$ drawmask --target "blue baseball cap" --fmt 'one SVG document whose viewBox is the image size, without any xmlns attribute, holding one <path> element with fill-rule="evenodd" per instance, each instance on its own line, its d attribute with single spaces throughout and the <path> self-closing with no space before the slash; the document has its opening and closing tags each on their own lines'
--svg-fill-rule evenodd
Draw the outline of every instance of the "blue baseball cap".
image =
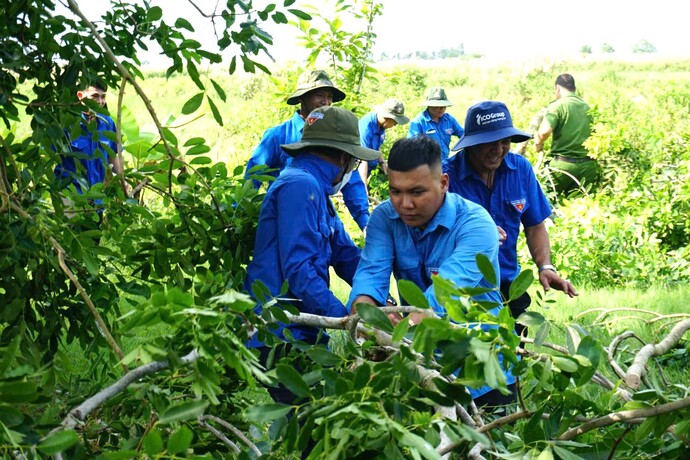
<svg viewBox="0 0 690 460">
<path fill-rule="evenodd" d="M 465 119 L 464 134 L 452 149 L 454 151 L 467 147 L 493 142 L 510 137 L 511 142 L 523 142 L 532 138 L 532 135 L 528 134 L 513 127 L 512 119 L 507 107 L 504 103 L 497 101 L 483 101 L 469 108 Z"/>
</svg>

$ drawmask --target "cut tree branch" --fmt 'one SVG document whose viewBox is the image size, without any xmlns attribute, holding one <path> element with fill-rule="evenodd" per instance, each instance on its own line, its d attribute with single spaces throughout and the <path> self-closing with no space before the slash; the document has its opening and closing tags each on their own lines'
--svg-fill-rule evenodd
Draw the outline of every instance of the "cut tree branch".
<svg viewBox="0 0 690 460">
<path fill-rule="evenodd" d="M 662 355 L 670 350 L 682 337 L 686 331 L 690 330 L 690 320 L 686 320 L 676 324 L 664 339 L 657 344 L 649 344 L 644 346 L 637 354 L 633 362 L 625 376 L 625 381 L 627 385 L 634 389 L 639 388 L 642 377 L 647 373 L 647 363 L 651 358 Z"/>
<path fill-rule="evenodd" d="M 616 423 L 624 423 L 629 422 L 634 419 L 651 417 L 680 410 L 690 406 L 690 396 L 686 398 L 650 408 L 638 409 L 615 412 L 598 418 L 566 431 L 557 439 L 562 440 L 571 440 L 582 434 L 592 430 Z"/>
</svg>

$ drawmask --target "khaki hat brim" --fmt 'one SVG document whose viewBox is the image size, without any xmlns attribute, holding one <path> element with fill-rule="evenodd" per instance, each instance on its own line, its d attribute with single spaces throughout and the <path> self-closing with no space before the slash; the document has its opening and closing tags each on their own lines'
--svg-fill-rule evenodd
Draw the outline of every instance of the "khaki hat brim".
<svg viewBox="0 0 690 460">
<path fill-rule="evenodd" d="M 427 100 L 422 103 L 423 106 L 432 107 L 446 107 L 454 105 L 448 100 Z"/>
<path fill-rule="evenodd" d="M 300 89 L 291 95 L 287 100 L 287 105 L 295 105 L 299 104 L 301 97 L 309 92 L 322 88 L 330 88 L 333 92 L 333 102 L 340 102 L 346 98 L 346 94 L 342 91 L 334 86 L 326 85 L 318 85 L 312 88 L 304 89 Z"/>
<path fill-rule="evenodd" d="M 307 139 L 294 143 L 281 145 L 282 149 L 291 156 L 295 156 L 303 150 L 315 147 L 327 147 L 342 151 L 364 161 L 369 161 L 377 159 L 380 157 L 381 153 L 378 151 L 357 145 L 326 139 Z"/>
<path fill-rule="evenodd" d="M 403 115 L 397 115 L 383 109 L 378 106 L 375 111 L 378 116 L 396 121 L 397 124 L 402 125 L 407 124 L 410 120 L 409 118 Z"/>
</svg>

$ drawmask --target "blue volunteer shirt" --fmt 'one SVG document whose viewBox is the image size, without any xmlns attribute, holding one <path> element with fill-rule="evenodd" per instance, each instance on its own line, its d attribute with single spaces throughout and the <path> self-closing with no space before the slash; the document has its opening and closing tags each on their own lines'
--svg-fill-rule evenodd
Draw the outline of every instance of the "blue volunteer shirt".
<svg viewBox="0 0 690 460">
<path fill-rule="evenodd" d="M 385 130 L 379 126 L 377 114 L 374 112 L 370 112 L 359 120 L 360 141 L 362 146 L 379 151 L 385 139 Z M 369 169 L 369 173 L 378 166 L 379 161 L 377 159 L 368 161 Z"/>
<path fill-rule="evenodd" d="M 109 156 L 117 153 L 117 143 L 104 135 L 105 132 L 116 132 L 115 124 L 112 118 L 106 115 L 95 114 L 96 129 L 93 133 L 89 131 L 87 126 L 88 122 L 86 117 L 83 113 L 81 127 L 82 135 L 70 142 L 71 155 L 61 155 L 61 162 L 54 168 L 54 173 L 57 180 L 66 182 L 71 181 L 81 195 L 84 187 L 89 187 L 105 181 Z M 81 165 L 77 168 L 77 161 Z M 103 200 L 97 200 L 99 204 Z"/>
<path fill-rule="evenodd" d="M 274 296 L 278 296 L 285 280 L 289 287 L 286 298 L 298 300 L 290 302 L 302 312 L 335 317 L 347 316 L 346 308 L 329 289 L 330 280 L 329 267 L 333 267 L 340 278 L 351 284 L 360 256 L 360 250 L 351 240 L 337 214 L 329 197 L 332 182 L 341 171 L 338 167 L 309 154 L 302 154 L 295 157 L 270 188 L 263 201 L 259 218 L 253 260 L 248 266 L 244 289 L 252 295 L 251 285 L 257 280 L 261 281 Z M 287 325 L 295 339 L 315 344 L 319 329 L 311 327 Z M 275 332 L 280 338 L 286 325 L 282 325 Z M 256 347 L 262 345 L 255 337 L 249 344 Z M 261 312 L 261 306 L 257 306 L 257 313 Z"/>
<path fill-rule="evenodd" d="M 358 170 L 355 170 L 347 184 L 345 184 L 341 190 L 344 202 L 354 220 L 362 231 L 366 227 L 367 227 L 370 215 L 369 208 L 369 200 L 364 182 Z"/>
<path fill-rule="evenodd" d="M 265 165 L 276 171 L 262 172 L 261 174 L 276 177 L 291 163 L 292 159 L 280 146 L 301 141 L 305 121 L 296 110 L 291 119 L 266 130 L 259 144 L 255 149 L 248 162 L 245 171 L 245 178 L 249 179 L 253 174 L 249 172 L 254 166 Z M 360 229 L 366 227 L 369 216 L 369 206 L 366 188 L 358 173 L 354 173 L 350 182 L 353 184 L 347 194 L 343 191 L 344 202 Z M 258 189 L 261 185 L 261 181 L 253 180 L 254 187 Z"/>
<path fill-rule="evenodd" d="M 476 253 L 484 253 L 494 264 L 494 269 L 498 274 L 498 233 L 496 227 L 484 209 L 457 195 L 449 193 L 438 211 L 424 230 L 405 224 L 394 209 L 390 200 L 385 201 L 374 210 L 367 228 L 366 241 L 351 293 L 349 306 L 358 295 L 369 295 L 383 306 L 388 295 L 391 272 L 397 280 L 403 279 L 411 281 L 424 290 L 429 303 L 437 314 L 444 316 L 446 311 L 436 301 L 431 282 L 431 274 L 437 274 L 452 281 L 461 287 L 491 287 L 478 269 L 475 258 Z M 492 291 L 477 298 L 501 303 L 499 291 Z"/>
<path fill-rule="evenodd" d="M 528 160 L 518 154 L 508 153 L 495 173 L 493 189 L 489 189 L 470 165 L 465 151 L 461 151 L 444 162 L 443 169 L 450 177 L 449 190 L 462 196 L 486 209 L 496 224 L 504 229 L 508 237 L 500 247 L 499 258 L 501 273 L 501 281 L 512 282 L 520 272 L 517 251 L 517 243 L 521 224 L 527 228 L 542 223 L 551 213 L 551 207 L 536 178 L 531 165 Z"/>
<path fill-rule="evenodd" d="M 407 136 L 408 138 L 423 135 L 433 139 L 437 141 L 441 147 L 442 155 L 442 159 L 449 158 L 451 136 L 454 135 L 460 138 L 464 134 L 464 130 L 455 118 L 448 113 L 444 113 L 440 118 L 438 123 L 432 120 L 427 109 L 420 113 L 410 122 Z"/>
<path fill-rule="evenodd" d="M 284 122 L 265 131 L 260 142 L 252 154 L 247 164 L 245 172 L 245 179 L 251 176 L 250 170 L 254 167 L 260 165 L 265 165 L 272 169 L 276 169 L 276 171 L 262 173 L 262 174 L 277 177 L 284 168 L 289 164 L 291 157 L 281 149 L 280 145 L 298 142 L 301 138 L 305 120 L 300 116 L 299 111 L 295 111 L 291 119 Z M 254 187 L 260 188 L 261 182 L 254 179 Z"/>
<path fill-rule="evenodd" d="M 460 287 L 479 287 L 496 288 L 487 282 L 477 267 L 475 255 L 480 252 L 488 257 L 496 273 L 499 273 L 498 254 L 498 232 L 487 212 L 479 206 L 453 193 L 447 193 L 443 204 L 424 230 L 404 224 L 388 199 L 373 211 L 367 231 L 365 246 L 354 280 L 347 308 L 352 309 L 352 303 L 358 296 L 368 295 L 384 306 L 388 294 L 391 272 L 397 280 L 405 279 L 413 282 L 425 292 L 425 296 L 437 315 L 446 316 L 445 310 L 436 300 L 430 276 L 435 274 L 452 281 Z M 478 300 L 488 300 L 499 304 L 490 313 L 497 315 L 501 307 L 500 293 L 497 289 L 475 297 Z M 473 399 L 489 392 L 492 388 L 485 386 L 478 389 L 469 389 Z M 514 383 L 515 379 L 510 372 L 505 372 L 508 384 Z"/>
</svg>

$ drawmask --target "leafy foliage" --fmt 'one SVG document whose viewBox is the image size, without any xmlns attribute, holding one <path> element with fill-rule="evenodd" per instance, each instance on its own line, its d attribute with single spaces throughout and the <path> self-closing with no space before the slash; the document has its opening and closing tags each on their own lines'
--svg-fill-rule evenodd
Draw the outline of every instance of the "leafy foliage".
<svg viewBox="0 0 690 460">
<path fill-rule="evenodd" d="M 428 318 L 413 327 L 404 321 L 393 327 L 379 308 L 362 308 L 358 324 L 338 318 L 329 324 L 362 334 L 332 333 L 331 348 L 295 343 L 285 357 L 277 345 L 270 358 L 276 365 L 266 370 L 246 344 L 251 335 L 271 339 L 270 328 L 296 312 L 272 300 L 258 316 L 251 299 L 239 290 L 252 249 L 262 194 L 242 179 L 242 160 L 218 161 L 218 152 L 253 144 L 261 130 L 230 110 L 285 97 L 299 69 L 276 76 L 236 77 L 238 86 L 210 69 L 220 63 L 228 72 L 268 70 L 259 59 L 273 40 L 262 28 L 263 21 L 285 24 L 293 17 L 305 22 L 313 15 L 295 8 L 291 0 L 263 6 L 232 0 L 210 16 L 218 30 L 218 50 L 206 50 L 195 39 L 189 18 L 164 22 L 162 9 L 142 2 L 114 2 L 95 25 L 55 13 L 53 2 L 9 2 L 1 28 L 0 113 L 4 125 L 0 140 L 0 295 L 0 451 L 4 457 L 133 458 L 289 457 L 313 444 L 311 458 L 441 458 L 443 447 L 464 458 L 475 445 L 497 457 L 532 456 L 569 458 L 602 456 L 683 458 L 690 429 L 688 406 L 650 416 L 641 424 L 623 422 L 586 431 L 582 422 L 613 412 L 652 409 L 687 400 L 687 388 L 654 378 L 644 390 L 620 392 L 603 373 L 606 356 L 598 324 L 554 324 L 534 310 L 518 319 L 535 331 L 533 350 L 518 354 L 513 319 L 505 307 L 495 316 L 447 280 L 436 278 L 434 288 L 452 318 L 485 326 L 467 327 L 443 318 Z M 589 147 L 605 168 L 605 183 L 599 193 L 565 203 L 558 209 L 566 223 L 551 229 L 557 261 L 576 279 L 597 283 L 684 281 L 688 278 L 687 184 L 688 92 L 683 81 L 644 87 L 644 100 L 626 97 L 618 70 L 590 77 L 591 97 L 597 109 L 597 128 Z M 446 86 L 459 103 L 488 96 L 526 104 L 513 118 L 524 121 L 542 101 L 530 96 L 551 84 L 548 72 L 538 70 L 520 78 L 517 93 L 509 92 L 508 71 L 497 70 L 504 83 L 477 87 L 471 70 L 390 69 L 374 81 L 367 51 L 375 35 L 371 26 L 382 5 L 370 1 L 354 11 L 367 25 L 366 32 L 343 32 L 336 17 L 321 17 L 330 24 L 328 35 L 306 33 L 321 52 L 328 52 L 349 92 L 362 82 L 365 90 L 350 102 L 357 112 L 371 105 L 364 95 L 402 92 L 410 102 L 419 98 L 428 84 Z M 73 96 L 83 83 L 96 77 L 137 95 L 139 110 L 132 101 L 109 108 L 120 127 L 127 166 L 126 181 L 139 191 L 130 197 L 117 179 L 80 193 L 55 183 L 53 169 L 71 134 L 79 133 L 82 109 Z M 483 431 L 467 418 L 456 419 L 443 410 L 467 411 L 467 387 L 488 384 L 507 392 L 503 371 L 508 365 L 519 379 L 519 404 L 512 418 Z M 142 75 L 138 52 L 155 44 L 170 61 L 163 75 Z M 297 397 L 293 406 L 274 404 L 261 387 L 282 384 Z M 417 287 L 402 282 L 398 290 L 417 307 L 427 306 Z M 514 298 L 529 288 L 533 278 L 526 270 L 509 292 Z M 566 347 L 548 345 L 549 331 L 562 331 Z M 374 177 L 372 192 L 385 194 L 385 176 Z M 205 113 L 214 126 L 186 126 Z M 225 130 L 222 143 L 214 144 L 215 129 Z M 336 48 L 331 35 L 354 45 Z M 151 103 L 167 104 L 159 119 Z M 103 221 L 91 203 L 102 199 Z M 340 13 L 350 12 L 352 4 L 339 1 Z M 477 262 L 487 278 L 493 278 L 480 258 Z M 684 363 L 685 347 L 672 356 Z M 151 124 L 140 122 L 148 110 Z"/>
</svg>

